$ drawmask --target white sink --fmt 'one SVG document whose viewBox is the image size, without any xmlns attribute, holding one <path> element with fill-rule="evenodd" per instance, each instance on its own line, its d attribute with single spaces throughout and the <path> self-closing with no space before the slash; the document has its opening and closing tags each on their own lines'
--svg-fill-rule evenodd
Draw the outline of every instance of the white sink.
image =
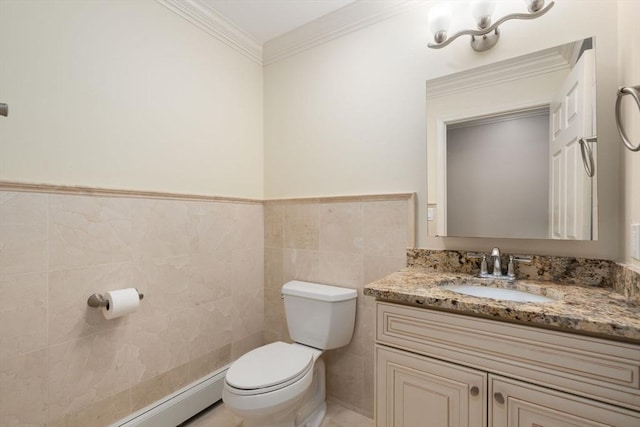
<svg viewBox="0 0 640 427">
<path fill-rule="evenodd" d="M 519 302 L 533 302 L 537 303 L 554 302 L 555 300 L 544 296 L 511 289 L 472 285 L 444 285 L 440 288 L 462 294 L 481 297 Z"/>
</svg>

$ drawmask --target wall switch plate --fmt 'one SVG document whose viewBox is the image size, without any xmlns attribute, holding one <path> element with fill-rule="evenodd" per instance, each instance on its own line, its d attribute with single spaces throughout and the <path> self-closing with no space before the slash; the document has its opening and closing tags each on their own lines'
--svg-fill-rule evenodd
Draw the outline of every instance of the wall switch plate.
<svg viewBox="0 0 640 427">
<path fill-rule="evenodd" d="M 427 219 L 428 221 L 432 221 L 434 220 L 435 208 L 428 208 L 427 211 Z"/>
<path fill-rule="evenodd" d="M 640 260 L 640 224 L 631 224 L 631 257 L 635 259 Z"/>
</svg>

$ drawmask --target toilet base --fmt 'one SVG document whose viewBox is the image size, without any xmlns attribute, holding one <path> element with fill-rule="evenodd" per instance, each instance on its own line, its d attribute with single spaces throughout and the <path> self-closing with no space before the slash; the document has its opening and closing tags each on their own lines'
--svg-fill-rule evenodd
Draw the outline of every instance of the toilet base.
<svg viewBox="0 0 640 427">
<path fill-rule="evenodd" d="M 243 427 L 319 427 L 324 419 L 327 410 L 326 399 L 325 366 L 323 359 L 319 358 L 315 362 L 313 370 L 313 379 L 311 384 L 306 391 L 299 407 L 292 408 L 292 412 L 278 413 L 269 416 L 257 418 L 244 418 Z"/>
<path fill-rule="evenodd" d="M 302 406 L 297 413 L 294 426 L 297 427 L 319 427 L 326 413 L 326 397 L 325 364 L 323 359 L 319 358 L 314 365 L 313 380 L 311 385 L 306 393 L 305 400 Z"/>
</svg>

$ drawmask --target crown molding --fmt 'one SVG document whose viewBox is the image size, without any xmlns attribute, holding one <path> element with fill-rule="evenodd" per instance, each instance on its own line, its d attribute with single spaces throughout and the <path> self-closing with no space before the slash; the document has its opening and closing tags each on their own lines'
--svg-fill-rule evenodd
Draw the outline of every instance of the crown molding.
<svg viewBox="0 0 640 427">
<path fill-rule="evenodd" d="M 154 0 L 158 3 L 177 14 L 256 63 L 266 65 L 307 50 L 389 18 L 419 4 L 418 0 L 357 1 L 267 42 L 263 46 L 248 33 L 201 0 Z"/>
<path fill-rule="evenodd" d="M 564 56 L 561 47 L 555 47 L 526 55 L 456 73 L 427 81 L 427 98 L 436 98 L 496 84 L 528 78 L 570 68 L 570 64 Z"/>
<path fill-rule="evenodd" d="M 221 14 L 210 7 L 200 0 L 156 0 L 156 2 L 167 8 L 203 30 L 231 48 L 258 64 L 262 64 L 262 45 L 250 35 Z"/>
<path fill-rule="evenodd" d="M 263 64 L 267 65 L 338 38 L 389 18 L 420 4 L 415 0 L 364 1 L 359 0 L 280 36 L 266 42 L 263 47 Z"/>
</svg>

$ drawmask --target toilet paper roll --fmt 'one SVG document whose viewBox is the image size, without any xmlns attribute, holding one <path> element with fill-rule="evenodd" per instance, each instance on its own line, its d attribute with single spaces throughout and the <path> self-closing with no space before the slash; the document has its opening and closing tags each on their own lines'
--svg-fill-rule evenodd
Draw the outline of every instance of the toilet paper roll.
<svg viewBox="0 0 640 427">
<path fill-rule="evenodd" d="M 138 308 L 140 301 L 138 291 L 134 288 L 128 288 L 126 289 L 117 290 L 108 292 L 104 295 L 108 302 L 108 306 L 102 308 L 103 314 L 106 319 L 113 319 L 135 312 Z"/>
</svg>

